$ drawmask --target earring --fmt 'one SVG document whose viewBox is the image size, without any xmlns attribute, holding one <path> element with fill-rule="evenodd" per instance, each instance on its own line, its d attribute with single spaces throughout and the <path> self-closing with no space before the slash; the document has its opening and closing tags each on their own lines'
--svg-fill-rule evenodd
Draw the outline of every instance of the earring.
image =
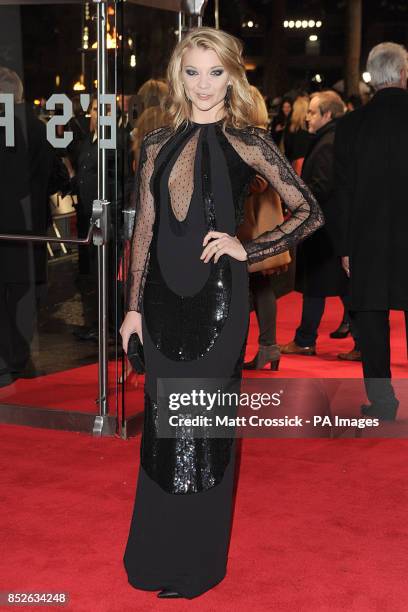
<svg viewBox="0 0 408 612">
<path fill-rule="evenodd" d="M 227 88 L 224 100 L 224 104 L 227 109 L 231 108 L 230 107 L 231 94 L 232 86 L 230 83 L 227 87 Z"/>
</svg>

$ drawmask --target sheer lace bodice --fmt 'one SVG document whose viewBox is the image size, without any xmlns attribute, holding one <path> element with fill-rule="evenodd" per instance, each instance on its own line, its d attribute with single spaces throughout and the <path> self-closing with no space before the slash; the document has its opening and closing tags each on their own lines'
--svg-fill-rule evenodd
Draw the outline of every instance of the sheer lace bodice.
<svg viewBox="0 0 408 612">
<path fill-rule="evenodd" d="M 290 212 L 290 217 L 280 225 L 264 233 L 255 239 L 243 244 L 248 256 L 248 263 L 256 262 L 286 250 L 318 229 L 323 223 L 323 215 L 313 195 L 295 172 L 276 146 L 269 134 L 258 128 L 235 129 L 228 127 L 224 130 L 221 121 L 216 124 L 217 135 L 224 145 L 232 148 L 242 161 L 242 165 L 263 176 L 275 189 Z M 153 234 L 156 209 L 154 195 L 153 180 L 159 153 L 180 131 L 174 132 L 169 128 L 159 128 L 146 136 L 143 142 L 136 182 L 136 215 L 131 250 L 129 278 L 128 310 L 140 311 L 144 285 L 149 261 L 149 250 Z M 186 218 L 194 188 L 194 170 L 196 162 L 197 148 L 200 132 L 206 126 L 199 124 L 189 124 L 190 133 L 181 150 L 169 176 L 168 186 L 172 211 L 179 222 Z M 234 205 L 239 208 L 236 217 L 239 221 L 242 216 L 243 197 L 235 198 Z"/>
</svg>

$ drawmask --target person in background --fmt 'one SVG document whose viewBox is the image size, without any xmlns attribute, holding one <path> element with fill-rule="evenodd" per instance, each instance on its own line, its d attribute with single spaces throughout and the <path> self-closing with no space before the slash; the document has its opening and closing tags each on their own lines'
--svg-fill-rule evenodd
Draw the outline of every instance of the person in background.
<svg viewBox="0 0 408 612">
<path fill-rule="evenodd" d="M 262 271 L 250 273 L 250 288 L 252 300 L 259 328 L 258 349 L 254 358 L 243 366 L 246 370 L 261 369 L 269 363 L 271 370 L 277 371 L 279 367 L 280 351 L 276 338 L 277 300 L 274 285 L 275 275 L 287 272 L 288 265 L 277 267 L 271 267 L 271 261 L 280 255 L 271 258 L 264 261 L 265 266 Z M 282 214 L 282 206 L 279 196 L 262 176 L 256 175 L 250 183 L 250 194 L 245 203 L 245 210 L 244 221 L 237 233 L 238 238 L 243 241 L 251 237 L 249 233 L 252 227 L 251 222 L 256 226 L 258 235 L 271 228 L 268 223 L 274 213 L 273 207 L 278 206 Z M 265 130 L 268 128 L 268 113 L 263 97 L 256 87 L 250 86 L 254 101 L 252 121 L 254 125 Z"/>
<path fill-rule="evenodd" d="M 160 106 L 156 105 L 145 109 L 141 115 L 137 120 L 134 128 L 131 134 L 132 142 L 133 164 L 132 164 L 134 172 L 136 172 L 138 167 L 141 145 L 143 139 L 147 133 L 168 124 L 168 118 Z"/>
<path fill-rule="evenodd" d="M 352 94 L 354 95 L 351 95 L 347 98 L 346 103 L 347 112 L 351 112 L 362 106 L 362 100 L 360 96 L 356 94 Z"/>
<path fill-rule="evenodd" d="M 281 347 L 282 354 L 312 355 L 316 354 L 316 342 L 320 323 L 323 316 L 326 296 L 340 296 L 347 308 L 348 279 L 335 252 L 334 239 L 338 223 L 333 185 L 333 146 L 337 119 L 344 114 L 344 105 L 340 97 L 333 90 L 312 94 L 307 115 L 309 131 L 316 135 L 303 164 L 302 178 L 317 199 L 325 217 L 325 225 L 298 246 L 296 264 L 296 289 L 303 294 L 302 318 L 293 341 Z"/>
<path fill-rule="evenodd" d="M 160 127 L 168 125 L 169 119 L 167 115 L 161 106 L 156 105 L 145 109 L 137 120 L 134 128 L 132 132 L 132 153 L 133 159 L 132 168 L 134 173 L 129 182 L 130 191 L 126 197 L 129 204 L 127 214 L 135 210 L 136 204 L 134 185 L 134 176 L 137 172 L 140 159 L 140 153 L 143 140 L 147 134 Z M 120 259 L 119 271 L 118 278 L 119 288 L 118 292 L 119 296 L 123 296 L 125 289 L 125 275 L 124 271 L 128 269 L 129 265 L 130 247 L 130 238 L 133 227 L 133 222 L 128 228 L 128 235 L 125 235 L 123 241 L 123 253 Z M 124 357 L 124 372 L 119 378 L 120 383 L 126 381 L 132 373 L 132 367 L 126 355 Z M 137 386 L 137 378 L 133 382 L 133 386 Z M 122 312 L 123 306 L 121 303 L 121 308 L 117 309 Z"/>
<path fill-rule="evenodd" d="M 394 420 L 399 406 L 391 381 L 390 350 L 390 310 L 408 311 L 408 276 L 407 272 L 408 250 L 407 232 L 408 222 L 408 209 L 406 199 L 406 150 L 408 139 L 408 100 L 407 83 L 408 65 L 407 50 L 402 46 L 389 41 L 374 47 L 369 54 L 367 68 L 371 75 L 371 83 L 376 92 L 372 100 L 352 113 L 348 113 L 338 124 L 334 146 L 335 172 L 334 178 L 337 218 L 336 244 L 337 254 L 343 256 L 343 266 L 350 278 L 351 317 L 357 324 L 361 348 L 363 373 L 369 404 L 361 407 L 362 415 L 387 420 Z"/>
<path fill-rule="evenodd" d="M 138 89 L 136 96 L 132 99 L 134 100 L 133 107 L 134 111 L 131 120 L 132 125 L 142 114 L 148 108 L 161 106 L 168 93 L 168 86 L 166 82 L 160 79 L 149 79 Z"/>
<path fill-rule="evenodd" d="M 78 237 L 82 238 L 86 237 L 89 227 L 93 203 L 97 196 L 98 184 L 98 175 L 97 171 L 98 163 L 97 134 L 97 123 L 98 109 L 97 96 L 93 94 L 88 111 L 90 115 L 88 130 L 87 134 L 81 141 L 75 156 L 76 160 L 76 169 L 71 179 L 72 187 L 72 192 L 78 196 L 78 203 L 76 207 Z M 95 259 L 96 249 L 85 245 L 78 245 L 78 267 L 80 275 L 89 275 Z"/>
<path fill-rule="evenodd" d="M 284 131 L 284 148 L 285 154 L 291 163 L 297 174 L 301 175 L 303 162 L 313 138 L 307 127 L 307 115 L 309 104 L 309 96 L 299 96 L 295 100 L 289 122 Z"/>
<path fill-rule="evenodd" d="M 71 178 L 71 193 L 77 195 L 78 201 L 76 208 L 78 237 L 83 239 L 87 235 L 92 214 L 93 202 L 98 196 L 98 148 L 97 137 L 98 103 L 96 94 L 93 94 L 88 111 L 90 115 L 89 126 L 89 132 L 82 142 L 79 152 L 77 166 L 77 171 Z M 117 127 L 117 138 L 118 146 L 116 151 L 107 149 L 107 198 L 110 203 L 111 232 L 114 232 L 122 216 L 122 193 L 120 189 L 122 181 L 118 181 L 119 190 L 116 186 L 116 172 L 121 172 L 123 155 L 121 130 Z M 95 245 L 78 245 L 78 264 L 80 289 L 88 292 L 90 288 L 97 289 L 97 250 Z M 109 324 L 112 334 L 117 327 L 116 314 L 116 285 L 117 265 L 114 241 L 109 241 L 108 246 L 108 260 Z M 98 342 L 98 326 L 96 318 L 96 303 L 92 312 L 88 313 L 90 317 L 83 328 L 74 333 L 79 340 Z M 124 168 L 126 177 L 126 162 Z"/>
<path fill-rule="evenodd" d="M 334 331 L 330 333 L 330 337 L 334 339 L 342 339 L 346 337 L 351 334 L 351 327 L 350 318 L 348 310 L 345 307 L 343 311 L 343 316 L 341 321 L 339 325 Z M 362 106 L 363 103 L 361 97 L 355 94 L 348 97 L 346 101 L 346 112 L 351 112 L 358 108 Z"/>
<path fill-rule="evenodd" d="M 66 149 L 67 156 L 72 167 L 73 172 L 78 172 L 78 160 L 82 144 L 89 133 L 89 120 L 81 106 L 79 94 L 72 97 L 73 115 L 67 124 L 66 131 L 71 131 L 73 135 L 73 139 Z"/>
<path fill-rule="evenodd" d="M 283 98 L 278 114 L 273 118 L 271 125 L 271 135 L 278 147 L 280 147 L 283 151 L 283 137 L 284 131 L 290 120 L 292 109 L 292 101 L 288 98 Z"/>
<path fill-rule="evenodd" d="M 0 201 L 0 233 L 32 235 L 46 235 L 50 221 L 49 196 L 59 191 L 69 191 L 69 178 L 67 170 L 46 137 L 46 126 L 23 99 L 23 85 L 19 76 L 9 68 L 0 67 L 0 93 L 14 95 L 14 146 L 6 146 L 5 129 L 0 129 L 0 158 L 1 178 Z M 46 243 L 0 241 L 0 387 L 10 384 L 17 378 L 35 377 L 38 373 L 31 361 L 31 345 L 36 325 L 36 314 L 40 297 L 45 294 L 47 279 L 47 252 Z"/>
</svg>

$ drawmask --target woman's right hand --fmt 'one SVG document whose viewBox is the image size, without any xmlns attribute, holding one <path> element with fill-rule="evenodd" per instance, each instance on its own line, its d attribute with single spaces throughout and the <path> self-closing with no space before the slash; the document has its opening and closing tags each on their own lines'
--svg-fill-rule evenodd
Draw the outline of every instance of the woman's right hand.
<svg viewBox="0 0 408 612">
<path fill-rule="evenodd" d="M 143 345 L 141 313 L 134 311 L 129 311 L 126 315 L 121 326 L 119 331 L 122 337 L 122 344 L 124 352 L 127 354 L 128 349 L 128 345 L 129 339 L 132 333 L 137 333 Z"/>
</svg>

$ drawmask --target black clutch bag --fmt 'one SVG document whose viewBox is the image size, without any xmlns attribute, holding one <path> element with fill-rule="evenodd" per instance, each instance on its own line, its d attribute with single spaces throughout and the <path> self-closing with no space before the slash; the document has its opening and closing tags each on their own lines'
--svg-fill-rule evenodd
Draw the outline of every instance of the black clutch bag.
<svg viewBox="0 0 408 612">
<path fill-rule="evenodd" d="M 141 342 L 137 333 L 132 333 L 129 339 L 127 356 L 131 364 L 134 371 L 142 375 L 145 371 L 145 365 L 143 345 Z"/>
</svg>

